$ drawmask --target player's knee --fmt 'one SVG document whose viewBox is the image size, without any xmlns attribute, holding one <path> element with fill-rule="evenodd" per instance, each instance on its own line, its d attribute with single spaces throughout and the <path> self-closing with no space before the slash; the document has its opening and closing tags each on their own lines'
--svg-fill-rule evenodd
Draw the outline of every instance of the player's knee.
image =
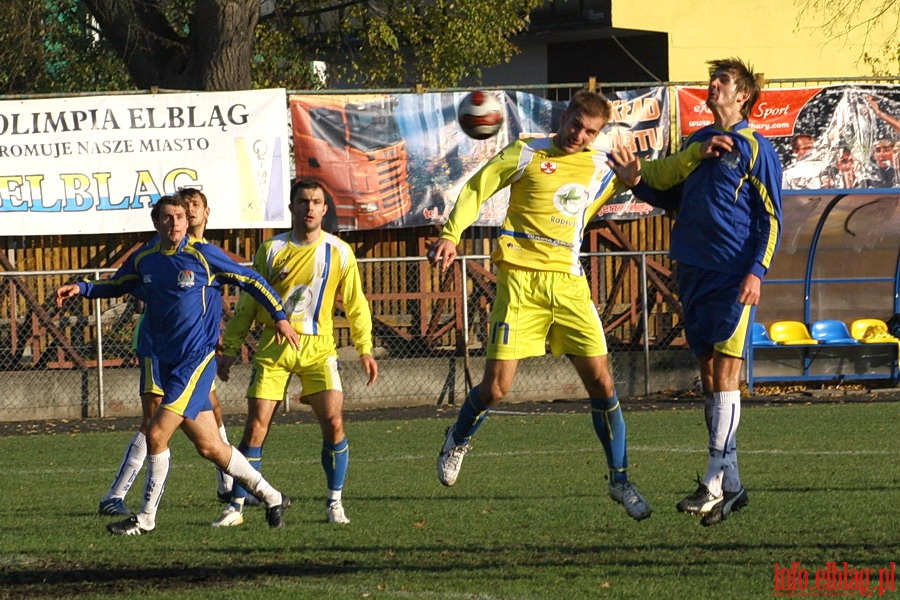
<svg viewBox="0 0 900 600">
<path fill-rule="evenodd" d="M 200 443 L 196 445 L 196 449 L 199 455 L 205 459 L 210 460 L 216 463 L 218 456 L 218 449 L 217 445 Z"/>
<path fill-rule="evenodd" d="M 268 422 L 254 419 L 248 422 L 245 428 L 244 440 L 248 443 L 249 446 L 258 446 L 262 444 L 266 437 L 268 432 Z"/>
<path fill-rule="evenodd" d="M 487 408 L 499 401 L 507 394 L 511 386 L 496 380 L 495 381 L 483 382 L 479 385 L 478 395 L 482 405 L 482 409 Z"/>
<path fill-rule="evenodd" d="M 341 415 L 332 415 L 321 418 L 320 425 L 324 439 L 334 443 L 341 441 L 344 436 L 344 429 L 342 417 Z"/>
<path fill-rule="evenodd" d="M 613 398 L 616 394 L 615 386 L 611 377 L 607 378 L 602 377 L 584 382 L 586 390 L 591 398 Z"/>
</svg>

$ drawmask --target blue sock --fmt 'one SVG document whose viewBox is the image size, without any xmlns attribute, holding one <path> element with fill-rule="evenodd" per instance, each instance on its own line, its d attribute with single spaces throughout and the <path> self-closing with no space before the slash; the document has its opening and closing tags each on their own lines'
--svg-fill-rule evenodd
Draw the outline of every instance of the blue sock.
<svg viewBox="0 0 900 600">
<path fill-rule="evenodd" d="M 348 468 L 349 456 L 349 448 L 348 439 L 344 438 L 343 440 L 335 444 L 323 440 L 321 456 L 321 461 L 325 472 L 327 485 L 328 489 L 336 491 L 342 490 L 345 480 Z"/>
<path fill-rule="evenodd" d="M 453 434 L 454 444 L 459 445 L 468 444 L 471 438 L 477 431 L 488 415 L 489 409 L 482 408 L 477 385 L 470 390 L 458 415 Z"/>
<path fill-rule="evenodd" d="M 618 398 L 615 394 L 613 397 L 605 399 L 591 399 L 592 419 L 595 431 L 605 451 L 611 482 L 622 482 L 627 481 L 627 465 L 626 428 Z"/>
<path fill-rule="evenodd" d="M 246 457 L 248 461 L 257 471 L 261 471 L 262 456 L 263 450 L 262 446 L 254 447 L 247 447 L 242 443 L 238 446 L 238 450 Z M 241 499 L 240 503 L 231 502 L 237 508 L 242 508 L 244 500 L 250 493 L 235 479 L 233 486 L 231 495 L 233 500 L 237 499 Z"/>
</svg>

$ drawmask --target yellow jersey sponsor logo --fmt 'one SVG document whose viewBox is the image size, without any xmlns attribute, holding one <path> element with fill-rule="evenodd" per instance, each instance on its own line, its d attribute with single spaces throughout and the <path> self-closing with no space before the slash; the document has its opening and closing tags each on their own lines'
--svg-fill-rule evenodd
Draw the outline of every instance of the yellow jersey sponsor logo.
<svg viewBox="0 0 900 600">
<path fill-rule="evenodd" d="M 559 189 L 554 195 L 554 204 L 559 212 L 567 216 L 574 216 L 581 212 L 587 204 L 589 200 L 589 195 L 587 190 L 583 185 L 577 184 L 569 184 Z"/>
</svg>

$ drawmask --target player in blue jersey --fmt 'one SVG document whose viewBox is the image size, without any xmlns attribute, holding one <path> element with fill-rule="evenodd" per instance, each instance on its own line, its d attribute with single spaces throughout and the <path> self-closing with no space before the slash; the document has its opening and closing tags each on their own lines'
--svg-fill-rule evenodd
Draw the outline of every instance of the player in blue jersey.
<svg viewBox="0 0 900 600">
<path fill-rule="evenodd" d="M 220 287 L 228 282 L 253 295 L 269 312 L 275 323 L 278 342 L 297 347 L 298 337 L 288 321 L 277 293 L 254 271 L 236 263 L 216 246 L 190 240 L 188 236 L 188 203 L 182 196 L 161 197 L 150 213 L 159 238 L 130 254 L 111 279 L 81 282 L 62 286 L 56 292 L 57 306 L 62 307 L 64 301 L 80 294 L 90 298 L 115 297 L 138 290 L 146 301 L 146 318 L 153 355 L 158 361 L 160 382 L 165 396 L 147 431 L 148 464 L 143 502 L 139 512 L 125 520 L 108 524 L 107 529 L 115 535 L 139 535 L 148 533 L 156 527 L 156 515 L 170 467 L 169 441 L 176 429 L 181 428 L 192 442 L 200 455 L 213 462 L 265 502 L 267 521 L 272 528 L 284 526 L 284 511 L 290 504 L 289 498 L 269 484 L 237 449 L 226 444 L 219 436 L 209 397 L 216 370 L 215 350 L 218 341 L 222 307 Z"/>
<path fill-rule="evenodd" d="M 628 170 L 620 165 L 634 165 L 627 147 L 613 152 L 618 175 L 642 199 L 655 206 L 678 211 L 673 230 L 670 254 L 677 263 L 677 280 L 683 309 L 686 340 L 698 362 L 706 402 L 705 415 L 709 435 L 707 471 L 696 490 L 677 503 L 677 511 L 700 515 L 702 526 L 717 524 L 748 504 L 749 497 L 739 477 L 736 438 L 741 412 L 739 384 L 748 330 L 760 297 L 762 280 L 771 266 L 781 235 L 781 193 L 782 169 L 778 155 L 768 140 L 748 126 L 747 120 L 763 84 L 763 78 L 738 58 L 710 61 L 707 103 L 715 122 L 689 136 L 687 144 L 723 135 L 731 141 L 718 158 L 703 161 L 682 184 L 663 190 L 642 178 L 640 169 Z"/>
<path fill-rule="evenodd" d="M 158 365 L 149 348 L 148 331 L 144 326 L 144 316 L 142 313 L 135 330 L 135 347 L 140 367 L 139 393 L 142 410 L 142 421 L 140 427 L 128 444 L 115 477 L 107 492 L 100 500 L 98 511 L 101 515 L 122 516 L 131 515 L 124 498 L 136 479 L 147 455 L 146 431 L 163 398 L 163 392 L 159 380 Z M 177 193 L 188 200 L 188 235 L 192 240 L 203 241 L 209 215 L 208 200 L 201 190 L 193 188 L 183 188 Z M 210 391 L 210 398 L 220 436 L 226 444 L 228 441 L 220 404 L 214 388 Z M 232 478 L 222 470 L 216 468 L 218 492 L 219 499 L 227 501 L 233 485 Z M 143 307 L 143 300 L 135 299 Z"/>
<path fill-rule="evenodd" d="M 338 294 L 350 329 L 351 336 L 370 385 L 378 379 L 378 365 L 372 353 L 372 319 L 355 256 L 347 243 L 321 229 L 328 208 L 324 188 L 314 180 L 298 180 L 291 186 L 289 207 L 292 215 L 292 230 L 275 236 L 262 244 L 255 255 L 253 267 L 283 296 L 288 318 L 300 337 L 300 351 L 272 343 L 272 322 L 253 298 L 242 294 L 232 317 L 226 325 L 223 336 L 223 353 L 219 360 L 219 376 L 225 381 L 254 320 L 266 325 L 254 357 L 251 381 L 247 391 L 248 412 L 240 449 L 256 468 L 261 468 L 263 448 L 274 413 L 285 397 L 291 378 L 297 374 L 302 386 L 301 402 L 311 407 L 319 422 L 323 439 L 321 457 L 327 488 L 325 512 L 328 523 L 345 524 L 350 522 L 343 505 L 342 494 L 349 462 L 349 446 L 343 423 L 343 396 L 333 324 Z M 244 521 L 243 510 L 247 491 L 236 485 L 229 505 L 212 524 L 216 527 L 241 525 Z"/>
</svg>

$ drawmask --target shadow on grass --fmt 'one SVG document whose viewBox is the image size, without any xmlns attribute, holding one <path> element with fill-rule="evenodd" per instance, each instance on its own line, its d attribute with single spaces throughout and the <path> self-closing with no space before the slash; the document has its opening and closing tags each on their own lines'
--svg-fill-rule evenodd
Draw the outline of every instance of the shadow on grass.
<svg viewBox="0 0 900 600">
<path fill-rule="evenodd" d="M 318 578 L 377 572 L 456 573 L 466 577 L 487 577 L 507 569 L 555 569 L 594 565 L 600 557 L 610 569 L 639 569 L 646 566 L 648 547 L 644 544 L 630 544 L 617 540 L 609 545 L 518 545 L 514 548 L 499 546 L 462 549 L 451 551 L 440 545 L 392 546 L 383 544 L 334 546 L 322 551 L 322 559 L 314 562 L 308 559 L 270 564 L 223 565 L 214 567 L 172 566 L 161 567 L 85 568 L 80 564 L 46 561 L 39 566 L 32 564 L 18 568 L 7 564 L 0 574 L 1 596 L 18 598 L 67 597 L 82 594 L 108 595 L 125 593 L 200 592 L 206 589 L 226 589 L 238 583 L 251 583 L 261 578 L 276 579 Z M 719 543 L 699 542 L 690 549 L 679 543 L 654 543 L 652 549 L 654 568 L 678 569 L 684 575 L 707 572 L 712 557 L 741 554 L 748 552 L 772 556 L 795 555 L 805 544 L 780 543 L 736 544 L 732 539 Z M 853 556 L 861 551 L 859 544 L 837 542 L 817 545 L 817 551 L 824 556 Z M 304 555 L 318 550 L 304 546 L 293 549 Z M 383 557 L 393 557 L 386 563 Z"/>
<path fill-rule="evenodd" d="M 3 589 L 2 597 L 24 598 L 29 597 L 67 597 L 78 593 L 111 594 L 140 591 L 146 594 L 164 591 L 180 591 L 210 587 L 220 588 L 229 582 L 242 581 L 249 582 L 261 577 L 319 577 L 354 572 L 357 568 L 344 565 L 304 564 L 280 564 L 209 567 L 113 568 L 77 568 L 73 565 L 58 563 L 35 568 L 18 570 L 9 569 L 0 574 L 0 585 Z"/>
</svg>

